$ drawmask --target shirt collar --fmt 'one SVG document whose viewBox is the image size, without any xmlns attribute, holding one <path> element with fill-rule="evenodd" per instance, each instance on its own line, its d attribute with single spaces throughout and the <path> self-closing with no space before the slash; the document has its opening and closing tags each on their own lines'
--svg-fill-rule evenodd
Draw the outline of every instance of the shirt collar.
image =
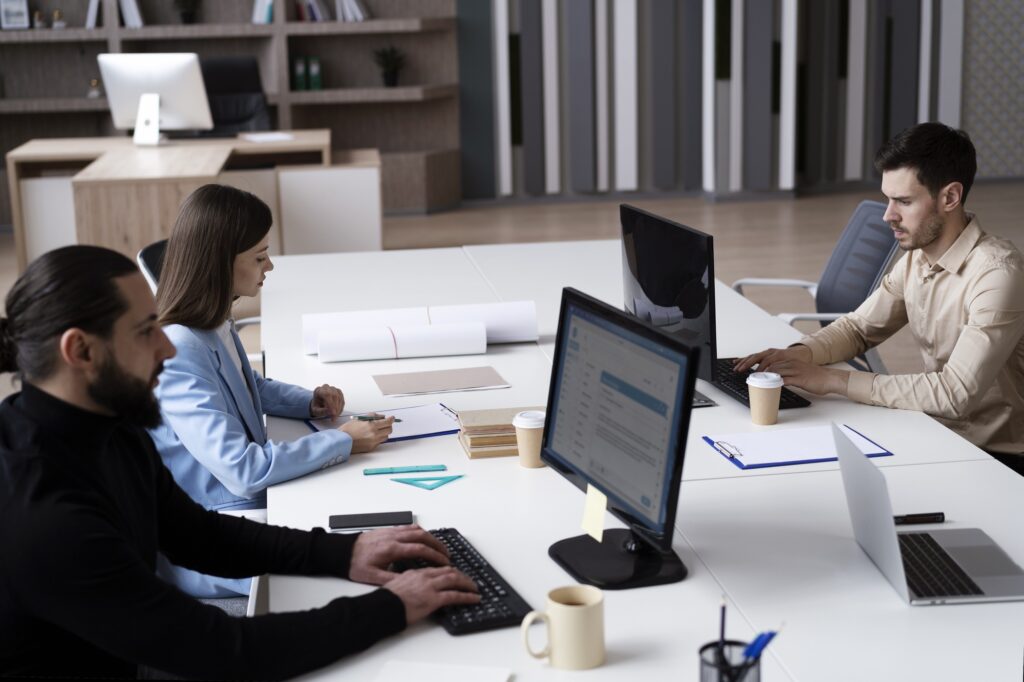
<svg viewBox="0 0 1024 682">
<path fill-rule="evenodd" d="M 951 273 L 956 274 L 960 270 L 977 243 L 983 235 L 980 225 L 976 217 L 969 214 L 969 222 L 957 239 L 937 261 L 935 265 L 942 268 Z"/>
<path fill-rule="evenodd" d="M 73 443 L 77 446 L 87 446 L 82 449 L 99 449 L 103 447 L 114 430 L 122 421 L 119 417 L 106 416 L 85 410 L 62 400 L 42 390 L 27 382 L 23 382 L 23 386 L 20 396 L 20 407 L 23 412 L 39 425 L 44 433 L 49 433 L 66 442 Z"/>
</svg>

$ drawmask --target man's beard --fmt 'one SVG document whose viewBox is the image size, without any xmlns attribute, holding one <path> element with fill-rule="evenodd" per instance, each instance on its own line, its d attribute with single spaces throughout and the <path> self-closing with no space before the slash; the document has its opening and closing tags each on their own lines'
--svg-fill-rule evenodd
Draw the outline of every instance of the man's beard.
<svg viewBox="0 0 1024 682">
<path fill-rule="evenodd" d="M 108 355 L 107 359 L 100 365 L 98 375 L 95 381 L 88 385 L 87 392 L 96 403 L 108 409 L 128 423 L 145 428 L 154 428 L 160 424 L 162 420 L 159 403 L 154 395 L 150 384 L 127 373 L 120 367 L 112 356 Z"/>
<path fill-rule="evenodd" d="M 910 243 L 905 246 L 899 245 L 902 250 L 907 251 L 924 248 L 930 245 L 940 237 L 944 225 L 944 221 L 937 211 L 926 219 L 918 233 L 912 236 Z"/>
</svg>

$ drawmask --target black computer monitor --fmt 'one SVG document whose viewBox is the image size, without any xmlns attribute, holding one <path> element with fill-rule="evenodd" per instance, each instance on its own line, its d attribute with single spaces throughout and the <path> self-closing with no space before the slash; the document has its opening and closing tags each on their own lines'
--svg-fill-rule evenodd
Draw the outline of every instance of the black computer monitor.
<svg viewBox="0 0 1024 682">
<path fill-rule="evenodd" d="M 672 549 L 675 518 L 699 350 L 615 308 L 568 287 L 563 291 L 541 454 L 542 460 L 582 490 L 592 485 L 608 497 L 608 510 L 629 527 L 605 531 L 602 543 L 585 534 L 552 544 L 548 554 L 577 580 L 606 589 L 619 589 L 675 582 L 684 579 L 687 570 Z"/>
<path fill-rule="evenodd" d="M 717 357 L 715 320 L 713 239 L 709 234 L 622 203 L 620 207 L 624 287 L 624 304 L 626 311 L 677 337 L 689 346 L 700 347 L 701 353 L 697 376 L 706 381 L 713 381 L 712 367 Z"/>
</svg>

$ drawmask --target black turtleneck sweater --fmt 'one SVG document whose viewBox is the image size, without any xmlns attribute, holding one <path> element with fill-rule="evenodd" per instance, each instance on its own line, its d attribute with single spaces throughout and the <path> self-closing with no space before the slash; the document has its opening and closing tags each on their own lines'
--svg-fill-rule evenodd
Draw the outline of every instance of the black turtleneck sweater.
<svg viewBox="0 0 1024 682">
<path fill-rule="evenodd" d="M 139 664 L 181 675 L 209 679 L 276 679 L 300 674 L 367 647 L 405 627 L 404 606 L 392 592 L 381 589 L 360 597 L 336 599 L 321 609 L 238 619 L 189 597 L 155 576 L 156 553 L 162 550 L 173 563 L 210 574 L 235 578 L 266 573 L 347 576 L 355 536 L 329 535 L 318 529 L 308 532 L 270 526 L 204 510 L 176 485 L 144 430 L 77 408 L 25 383 L 24 390 L 0 403 L 0 676 L 134 677 Z"/>
</svg>

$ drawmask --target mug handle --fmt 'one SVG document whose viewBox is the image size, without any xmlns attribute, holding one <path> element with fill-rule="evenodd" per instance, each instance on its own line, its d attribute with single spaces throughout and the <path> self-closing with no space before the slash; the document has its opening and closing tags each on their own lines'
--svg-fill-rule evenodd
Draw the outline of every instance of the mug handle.
<svg viewBox="0 0 1024 682">
<path fill-rule="evenodd" d="M 527 651 L 532 657 L 540 659 L 550 656 L 550 635 L 548 642 L 542 651 L 538 652 L 534 651 L 530 645 L 528 634 L 529 627 L 537 620 L 543 620 L 549 628 L 549 619 L 547 613 L 540 611 L 530 611 L 524 618 L 521 627 L 521 632 L 524 645 Z"/>
</svg>

